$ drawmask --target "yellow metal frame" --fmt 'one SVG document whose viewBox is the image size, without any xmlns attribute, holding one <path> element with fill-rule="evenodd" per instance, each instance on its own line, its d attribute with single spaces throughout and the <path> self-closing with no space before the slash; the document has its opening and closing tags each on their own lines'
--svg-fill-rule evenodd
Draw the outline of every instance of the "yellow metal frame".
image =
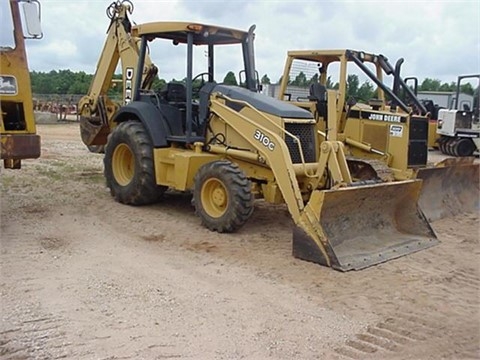
<svg viewBox="0 0 480 360">
<path fill-rule="evenodd" d="M 16 88 L 15 93 L 8 94 L 6 93 L 0 94 L 0 135 L 1 157 L 4 161 L 4 167 L 17 169 L 21 167 L 21 159 L 38 158 L 40 155 L 40 138 L 36 133 L 36 127 L 33 109 L 32 91 L 23 31 L 19 7 L 19 2 L 16 0 L 9 1 L 13 23 L 15 48 L 0 48 L 0 76 L 8 77 L 14 80 Z M 6 129 L 4 122 L 6 115 L 6 107 L 10 103 L 16 103 L 15 107 L 21 106 L 22 111 L 19 115 L 23 114 L 23 119 L 20 119 L 23 129 L 16 130 Z"/>
</svg>

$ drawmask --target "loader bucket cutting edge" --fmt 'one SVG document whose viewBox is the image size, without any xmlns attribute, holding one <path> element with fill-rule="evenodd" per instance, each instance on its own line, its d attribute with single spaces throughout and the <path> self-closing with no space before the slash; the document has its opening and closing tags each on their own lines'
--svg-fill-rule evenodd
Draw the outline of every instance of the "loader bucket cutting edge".
<svg viewBox="0 0 480 360">
<path fill-rule="evenodd" d="M 463 213 L 469 213 L 480 211 L 479 198 L 480 187 L 479 172 L 480 164 L 457 163 L 450 166 L 439 167 L 422 169 L 418 170 L 417 178 L 422 179 L 423 183 L 419 201 L 419 205 L 426 217 L 428 221 L 434 221 Z"/>
<path fill-rule="evenodd" d="M 322 241 L 325 251 L 328 255 L 330 264 L 334 268 L 341 271 L 358 270 L 415 252 L 439 244 L 436 236 L 417 204 L 420 193 L 422 182 L 418 180 L 407 181 L 321 191 L 319 197 L 313 196 L 307 206 L 311 210 L 318 216 L 318 221 L 324 234 Z M 294 230 L 293 241 L 293 256 L 328 266 L 328 262 L 324 257 L 319 245 L 298 225 Z"/>
</svg>

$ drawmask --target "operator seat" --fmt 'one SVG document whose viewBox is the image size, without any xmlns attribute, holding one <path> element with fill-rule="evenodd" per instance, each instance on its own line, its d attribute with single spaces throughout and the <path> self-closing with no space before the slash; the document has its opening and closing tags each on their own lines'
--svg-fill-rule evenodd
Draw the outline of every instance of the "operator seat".
<svg viewBox="0 0 480 360">
<path fill-rule="evenodd" d="M 325 86 L 319 83 L 314 83 L 310 85 L 309 90 L 309 95 L 308 99 L 312 101 L 316 101 L 317 102 L 316 109 L 318 113 L 321 117 L 326 120 L 327 116 L 327 106 L 326 93 L 327 91 Z"/>
<path fill-rule="evenodd" d="M 185 105 L 186 101 L 186 88 L 184 84 L 180 83 L 170 82 L 165 85 L 161 92 L 162 97 L 166 100 L 169 104 L 178 106 L 181 105 Z"/>
</svg>

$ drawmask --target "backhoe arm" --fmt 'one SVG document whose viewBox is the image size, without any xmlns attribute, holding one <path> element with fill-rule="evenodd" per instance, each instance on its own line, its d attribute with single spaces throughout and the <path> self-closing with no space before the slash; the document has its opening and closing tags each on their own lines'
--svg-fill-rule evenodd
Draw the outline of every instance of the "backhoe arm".
<svg viewBox="0 0 480 360">
<path fill-rule="evenodd" d="M 88 93 L 79 102 L 78 108 L 80 113 L 82 141 L 87 145 L 98 145 L 105 144 L 112 125 L 110 121 L 113 115 L 120 105 L 115 103 L 108 98 L 107 93 L 112 86 L 114 73 L 120 60 L 122 66 L 123 104 L 130 102 L 133 97 L 133 86 L 138 75 L 137 67 L 139 56 L 139 39 L 131 35 L 132 26 L 128 18 L 128 14 L 131 10 L 131 4 L 127 1 L 118 1 L 111 4 L 107 10 L 107 14 L 111 19 L 103 49 L 97 65 L 95 74 L 90 85 Z M 145 66 L 141 75 L 144 82 L 141 88 L 150 89 L 158 70 L 147 55 L 145 61 Z"/>
</svg>

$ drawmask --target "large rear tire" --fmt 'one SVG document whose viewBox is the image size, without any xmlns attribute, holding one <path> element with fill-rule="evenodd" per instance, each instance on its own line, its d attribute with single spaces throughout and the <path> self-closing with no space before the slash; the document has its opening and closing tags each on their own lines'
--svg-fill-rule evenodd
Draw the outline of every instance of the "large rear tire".
<svg viewBox="0 0 480 360">
<path fill-rule="evenodd" d="M 237 230 L 246 223 L 252 214 L 254 209 L 254 199 L 251 189 L 251 183 L 240 168 L 235 164 L 229 161 L 222 160 L 209 163 L 202 166 L 198 171 L 194 180 L 194 198 L 195 212 L 201 219 L 203 225 L 212 231 L 223 232 L 233 232 Z"/>
<path fill-rule="evenodd" d="M 474 152 L 476 148 L 475 144 L 472 139 L 468 138 L 460 138 L 456 143 L 454 149 L 455 155 L 458 157 L 467 157 L 473 155 Z"/>
<path fill-rule="evenodd" d="M 157 202 L 159 198 L 167 188 L 163 186 L 157 186 L 155 179 L 154 163 L 153 156 L 153 146 L 149 136 L 141 123 L 137 121 L 126 121 L 118 125 L 111 133 L 105 149 L 104 166 L 104 172 L 107 184 L 110 189 L 112 195 L 118 202 L 131 205 L 143 205 Z"/>
</svg>

